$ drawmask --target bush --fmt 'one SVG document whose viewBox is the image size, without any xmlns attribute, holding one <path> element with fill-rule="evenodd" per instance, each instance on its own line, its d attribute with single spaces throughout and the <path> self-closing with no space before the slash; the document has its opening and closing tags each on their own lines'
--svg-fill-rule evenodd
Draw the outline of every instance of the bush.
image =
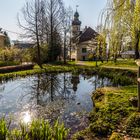
<svg viewBox="0 0 140 140">
<path fill-rule="evenodd" d="M 0 67 L 9 66 L 19 65 L 20 63 L 16 61 L 0 61 Z"/>
</svg>

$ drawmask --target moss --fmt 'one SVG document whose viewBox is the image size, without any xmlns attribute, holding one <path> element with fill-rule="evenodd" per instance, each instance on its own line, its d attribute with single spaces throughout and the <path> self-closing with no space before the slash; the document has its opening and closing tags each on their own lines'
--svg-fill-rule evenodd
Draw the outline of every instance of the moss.
<svg viewBox="0 0 140 140">
<path fill-rule="evenodd" d="M 93 92 L 92 96 L 93 102 L 94 100 L 98 101 L 102 101 L 102 100 L 104 96 L 104 91 L 102 87 L 101 89 L 97 89 L 97 90 Z"/>
<path fill-rule="evenodd" d="M 94 110 L 90 113 L 90 118 L 89 116 L 90 121 L 90 125 L 89 127 L 91 132 L 97 136 L 106 136 L 112 134 L 113 131 L 117 130 L 120 125 L 124 125 L 124 119 L 128 118 L 132 113 L 136 111 L 136 108 L 131 105 L 130 105 L 129 101 L 130 97 L 134 96 L 137 94 L 137 90 L 136 86 L 125 86 L 127 87 L 117 88 L 105 88 L 99 89 L 94 93 L 99 93 L 96 95 L 102 95 L 100 96 L 96 96 L 96 99 L 94 100 L 96 108 L 99 108 Z M 103 92 L 102 94 L 100 93 Z"/>
<path fill-rule="evenodd" d="M 122 135 L 116 132 L 113 132 L 110 138 L 108 139 L 111 140 L 123 140 L 124 139 Z"/>
<path fill-rule="evenodd" d="M 88 128 L 85 129 L 85 130 L 78 132 L 72 136 L 72 140 L 96 140 L 95 135 L 92 134 Z"/>
<path fill-rule="evenodd" d="M 126 132 L 130 135 L 137 138 L 140 138 L 140 113 L 134 113 L 127 119 L 126 124 Z"/>
</svg>

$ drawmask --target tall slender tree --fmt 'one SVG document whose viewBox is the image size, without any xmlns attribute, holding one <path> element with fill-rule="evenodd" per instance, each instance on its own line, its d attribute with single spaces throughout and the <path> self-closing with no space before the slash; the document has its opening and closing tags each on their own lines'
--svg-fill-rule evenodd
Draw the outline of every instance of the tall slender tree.
<svg viewBox="0 0 140 140">
<path fill-rule="evenodd" d="M 18 20 L 20 27 L 24 29 L 26 38 L 29 38 L 35 42 L 37 50 L 37 62 L 41 67 L 41 53 L 40 49 L 42 45 L 47 44 L 48 48 L 48 53 L 45 55 L 48 57 L 48 61 L 53 61 L 57 60 L 58 56 L 60 56 L 61 52 L 61 42 L 62 35 L 61 37 L 62 29 L 62 22 L 64 18 L 64 5 L 62 0 L 31 0 L 33 1 L 26 2 L 22 10 L 22 18 L 20 19 L 21 16 L 18 16 Z M 21 25 L 21 19 L 24 19 L 24 21 Z"/>
<path fill-rule="evenodd" d="M 42 25 L 40 23 L 42 13 L 41 4 L 40 0 L 33 0 L 29 2 L 26 2 L 22 10 L 22 18 L 18 14 L 18 22 L 20 27 L 25 31 L 24 36 L 26 38 L 30 39 L 35 42 L 35 45 L 37 49 L 37 62 L 40 67 L 42 67 L 41 62 L 40 48 L 41 44 L 40 38 L 41 34 L 40 33 L 40 29 Z M 21 19 L 25 21 L 23 22 L 26 24 L 21 23 Z"/>
</svg>

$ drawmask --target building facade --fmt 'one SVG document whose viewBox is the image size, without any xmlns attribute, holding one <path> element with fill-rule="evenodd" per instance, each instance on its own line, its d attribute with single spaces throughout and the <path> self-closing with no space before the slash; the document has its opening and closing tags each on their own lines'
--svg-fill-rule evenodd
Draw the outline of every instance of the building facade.
<svg viewBox="0 0 140 140">
<path fill-rule="evenodd" d="M 74 15 L 74 18 L 72 22 L 72 41 L 71 58 L 72 60 L 81 61 L 89 60 L 88 59 L 90 54 L 94 54 L 96 50 L 97 44 L 97 39 L 98 33 L 90 27 L 85 26 L 84 30 L 81 31 L 81 21 L 79 19 L 79 13 L 76 11 Z"/>
<path fill-rule="evenodd" d="M 4 47 L 5 45 L 5 35 L 2 33 L 0 33 L 0 47 Z"/>
</svg>

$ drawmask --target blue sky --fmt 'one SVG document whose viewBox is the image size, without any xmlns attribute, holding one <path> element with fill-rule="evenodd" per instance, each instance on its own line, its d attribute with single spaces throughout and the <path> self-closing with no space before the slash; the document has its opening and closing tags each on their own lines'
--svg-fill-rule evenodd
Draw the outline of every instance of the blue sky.
<svg viewBox="0 0 140 140">
<path fill-rule="evenodd" d="M 107 0 L 64 0 L 64 2 L 66 6 L 71 6 L 75 12 L 76 9 L 76 5 L 79 5 L 78 11 L 80 15 L 80 19 L 82 22 L 82 27 L 86 26 L 90 26 L 93 28 L 95 28 L 97 26 L 98 22 L 98 17 L 100 13 L 100 12 L 105 6 Z M 21 28 L 20 30 L 17 24 L 17 13 L 20 12 L 20 11 L 23 6 L 25 2 L 25 0 L 0 0 L 1 1 L 0 8 L 0 27 L 1 27 L 8 30 L 20 33 L 22 33 Z M 17 35 L 9 32 L 10 39 L 20 39 Z"/>
</svg>

